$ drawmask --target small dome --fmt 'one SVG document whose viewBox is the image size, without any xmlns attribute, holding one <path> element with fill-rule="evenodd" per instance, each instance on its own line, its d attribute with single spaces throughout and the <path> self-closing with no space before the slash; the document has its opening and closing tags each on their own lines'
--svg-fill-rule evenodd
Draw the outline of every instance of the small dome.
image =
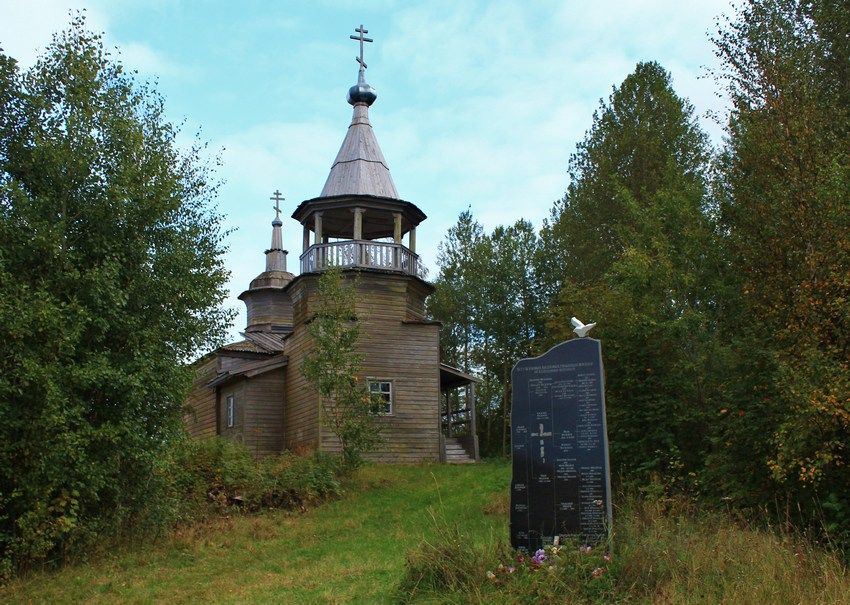
<svg viewBox="0 0 850 605">
<path fill-rule="evenodd" d="M 364 72 L 360 70 L 358 78 L 358 83 L 349 89 L 347 102 L 353 106 L 360 103 L 363 103 L 370 107 L 373 104 L 377 97 L 375 89 L 365 81 Z"/>
</svg>

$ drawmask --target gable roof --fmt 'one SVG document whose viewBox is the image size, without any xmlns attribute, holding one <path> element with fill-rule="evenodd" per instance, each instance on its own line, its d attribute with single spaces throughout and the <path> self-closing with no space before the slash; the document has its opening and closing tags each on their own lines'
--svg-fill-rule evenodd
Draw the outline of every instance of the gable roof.
<svg viewBox="0 0 850 605">
<path fill-rule="evenodd" d="M 292 332 L 278 333 L 260 331 L 239 333 L 245 338 L 245 340 L 234 342 L 220 347 L 219 351 L 245 352 L 272 355 L 282 352 L 285 347 L 284 341 Z"/>
<path fill-rule="evenodd" d="M 283 355 L 276 355 L 270 358 L 258 360 L 247 360 L 235 365 L 228 370 L 220 373 L 206 385 L 213 388 L 231 381 L 236 378 L 241 377 L 249 378 L 255 376 L 286 366 L 288 363 L 288 357 Z"/>
</svg>

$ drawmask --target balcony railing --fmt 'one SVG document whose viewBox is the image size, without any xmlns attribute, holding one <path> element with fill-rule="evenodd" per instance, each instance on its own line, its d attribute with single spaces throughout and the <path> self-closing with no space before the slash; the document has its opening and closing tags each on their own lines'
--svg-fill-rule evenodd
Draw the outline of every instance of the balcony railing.
<svg viewBox="0 0 850 605">
<path fill-rule="evenodd" d="M 380 269 L 400 272 L 426 279 L 427 271 L 417 255 L 401 244 L 361 240 L 349 240 L 330 243 L 312 245 L 300 256 L 301 273 L 308 273 L 320 271 L 330 266 L 337 266 L 345 268 L 358 267 Z"/>
</svg>

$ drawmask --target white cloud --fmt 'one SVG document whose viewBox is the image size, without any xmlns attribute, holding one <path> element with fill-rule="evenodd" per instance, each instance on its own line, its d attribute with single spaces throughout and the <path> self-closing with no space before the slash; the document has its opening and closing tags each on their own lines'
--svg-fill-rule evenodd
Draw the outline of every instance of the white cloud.
<svg viewBox="0 0 850 605">
<path fill-rule="evenodd" d="M 117 43 L 117 53 L 123 65 L 130 70 L 135 70 L 146 76 L 185 76 L 185 70 L 181 69 L 177 64 L 166 58 L 164 54 L 145 44 L 138 42 Z"/>
<path fill-rule="evenodd" d="M 220 207 L 227 213 L 226 227 L 237 229 L 229 238 L 230 250 L 226 256 L 226 264 L 232 273 L 228 286 L 230 293 L 225 304 L 239 311 L 232 334 L 234 338 L 245 325 L 244 304 L 236 298 L 264 268 L 264 251 L 270 243 L 273 202 L 269 198 L 274 190 L 279 189 L 287 200 L 283 204 L 285 219 L 300 201 L 318 196 L 345 131 L 345 124 L 269 122 L 256 125 L 242 132 L 235 132 L 211 142 L 210 149 L 221 151 L 222 167 L 217 173 L 226 181 L 219 196 Z M 284 220 L 284 246 L 289 250 L 288 269 L 297 275 L 302 236 L 300 226 L 292 220 Z"/>
<path fill-rule="evenodd" d="M 105 14 L 84 0 L 0 0 L 0 45 L 6 54 L 15 58 L 23 68 L 31 66 L 50 41 L 53 34 L 66 28 L 73 14 L 80 10 L 84 10 L 89 28 L 99 32 L 107 29 L 107 20 Z"/>
</svg>

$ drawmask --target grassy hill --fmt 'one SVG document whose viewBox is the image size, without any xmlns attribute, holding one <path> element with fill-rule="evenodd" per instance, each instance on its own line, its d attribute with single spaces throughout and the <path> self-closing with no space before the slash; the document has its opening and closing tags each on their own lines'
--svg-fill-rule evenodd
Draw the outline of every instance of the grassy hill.
<svg viewBox="0 0 850 605">
<path fill-rule="evenodd" d="M 0 602 L 25 603 L 207 602 L 240 603 L 376 603 L 405 601 L 437 603 L 516 603 L 574 598 L 579 602 L 688 603 L 850 603 L 850 581 L 838 558 L 794 539 L 738 526 L 724 518 L 672 507 L 667 503 L 622 505 L 615 513 L 617 547 L 603 577 L 591 578 L 591 566 L 575 553 L 565 553 L 558 573 L 525 572 L 492 580 L 485 574 L 506 560 L 508 464 L 469 465 L 369 466 L 348 482 L 343 498 L 303 513 L 270 512 L 254 516 L 234 516 L 183 530 L 159 545 L 124 549 L 89 563 L 77 563 L 59 571 L 33 574 L 0 589 Z"/>
</svg>

